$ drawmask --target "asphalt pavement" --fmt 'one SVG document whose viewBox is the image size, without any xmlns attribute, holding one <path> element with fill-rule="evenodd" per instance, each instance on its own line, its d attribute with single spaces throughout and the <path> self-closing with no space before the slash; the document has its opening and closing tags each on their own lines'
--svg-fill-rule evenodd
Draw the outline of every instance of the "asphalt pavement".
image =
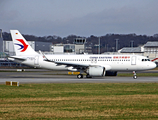
<svg viewBox="0 0 158 120">
<path fill-rule="evenodd" d="M 70 75 L 66 74 L 69 72 L 65 71 L 52 71 L 40 69 L 25 69 L 24 72 L 18 70 L 18 72 L 17 73 L 17 69 L 0 69 L 0 84 L 5 84 L 5 81 L 14 81 L 22 83 L 131 83 L 148 82 L 153 82 L 157 83 L 158 81 L 158 77 L 138 77 L 137 79 L 133 79 L 133 77 L 123 77 L 113 76 L 109 77 L 109 76 L 102 77 L 98 77 L 86 78 L 85 75 L 83 79 L 79 79 L 75 76 L 77 75 Z M 155 71 L 143 71 L 149 73 L 158 72 L 157 70 L 153 70 Z"/>
</svg>

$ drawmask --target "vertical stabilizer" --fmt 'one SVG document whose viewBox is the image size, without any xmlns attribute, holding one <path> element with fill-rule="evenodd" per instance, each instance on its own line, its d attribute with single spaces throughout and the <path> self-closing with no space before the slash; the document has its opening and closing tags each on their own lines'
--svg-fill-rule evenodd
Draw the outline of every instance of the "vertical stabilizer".
<svg viewBox="0 0 158 120">
<path fill-rule="evenodd" d="M 10 30 L 13 42 L 15 52 L 17 56 L 33 55 L 37 55 L 38 53 L 34 51 L 34 50 L 28 43 L 25 39 L 20 33 L 18 30 Z"/>
</svg>

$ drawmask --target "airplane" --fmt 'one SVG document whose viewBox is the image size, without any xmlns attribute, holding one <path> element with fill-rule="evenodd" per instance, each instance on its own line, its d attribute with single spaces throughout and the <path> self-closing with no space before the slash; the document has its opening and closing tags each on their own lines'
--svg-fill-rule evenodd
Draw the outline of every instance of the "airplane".
<svg viewBox="0 0 158 120">
<path fill-rule="evenodd" d="M 38 68 L 40 68 L 52 70 L 58 70 L 77 71 L 81 73 L 77 75 L 77 78 L 83 78 L 83 73 L 86 73 L 86 78 L 89 78 L 97 76 L 105 76 L 109 74 L 115 75 L 116 76 L 118 71 L 133 71 L 133 78 L 135 79 L 137 78 L 136 71 L 140 71 L 154 69 L 156 66 L 156 64 L 148 59 L 148 58 L 144 56 L 134 55 L 112 55 L 96 54 L 92 54 L 72 55 L 63 54 L 55 55 L 57 54 L 51 55 L 46 55 L 39 51 L 39 53 L 34 51 L 34 50 L 28 43 L 18 30 L 10 30 L 16 55 L 14 56 L 10 56 L 8 59 L 16 62 L 19 63 Z"/>
</svg>

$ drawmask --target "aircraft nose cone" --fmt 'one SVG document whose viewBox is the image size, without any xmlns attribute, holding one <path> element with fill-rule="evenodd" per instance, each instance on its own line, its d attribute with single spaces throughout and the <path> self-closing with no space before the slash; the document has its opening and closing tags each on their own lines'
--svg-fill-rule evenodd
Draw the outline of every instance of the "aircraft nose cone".
<svg viewBox="0 0 158 120">
<path fill-rule="evenodd" d="M 156 63 L 153 62 L 151 66 L 153 69 L 157 67 Z"/>
</svg>

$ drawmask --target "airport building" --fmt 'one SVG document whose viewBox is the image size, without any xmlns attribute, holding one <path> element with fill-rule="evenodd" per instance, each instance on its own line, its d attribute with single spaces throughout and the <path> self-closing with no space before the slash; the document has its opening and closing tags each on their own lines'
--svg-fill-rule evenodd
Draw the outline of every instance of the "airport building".
<svg viewBox="0 0 158 120">
<path fill-rule="evenodd" d="M 0 29 L 0 52 L 3 52 L 3 40 L 2 33 L 2 29 Z"/>
<path fill-rule="evenodd" d="M 149 57 L 151 59 L 158 58 L 158 42 L 152 41 L 150 41 L 148 42 L 142 46 L 138 47 L 126 47 L 119 50 L 118 51 L 119 54 L 133 54 L 145 56 Z"/>
<path fill-rule="evenodd" d="M 63 54 L 64 52 L 64 48 L 63 44 L 54 44 L 56 45 L 52 45 L 51 48 L 51 52 L 54 54 Z"/>
<path fill-rule="evenodd" d="M 143 47 L 125 47 L 123 48 L 119 50 L 118 49 L 118 53 L 123 54 L 134 54 L 132 53 L 139 55 L 144 55 Z"/>
<path fill-rule="evenodd" d="M 3 52 L 3 42 L 2 29 L 0 29 L 0 62 L 6 60 L 6 59 L 8 55 L 7 53 Z M 0 65 L 1 67 L 1 63 Z"/>
<path fill-rule="evenodd" d="M 158 42 L 149 42 L 151 41 L 147 42 L 143 47 L 144 47 L 144 56 L 149 56 L 153 58 L 157 58 L 158 56 Z"/>
<path fill-rule="evenodd" d="M 78 54 L 83 54 L 85 51 L 85 47 L 86 39 L 82 38 L 76 38 L 74 42 L 75 44 L 75 53 Z"/>
<path fill-rule="evenodd" d="M 54 54 L 62 54 L 66 53 L 79 54 L 83 54 L 85 51 L 85 47 L 86 39 L 84 38 L 77 38 L 74 40 L 74 44 L 56 44 L 51 46 L 51 50 L 53 53 Z"/>
</svg>

